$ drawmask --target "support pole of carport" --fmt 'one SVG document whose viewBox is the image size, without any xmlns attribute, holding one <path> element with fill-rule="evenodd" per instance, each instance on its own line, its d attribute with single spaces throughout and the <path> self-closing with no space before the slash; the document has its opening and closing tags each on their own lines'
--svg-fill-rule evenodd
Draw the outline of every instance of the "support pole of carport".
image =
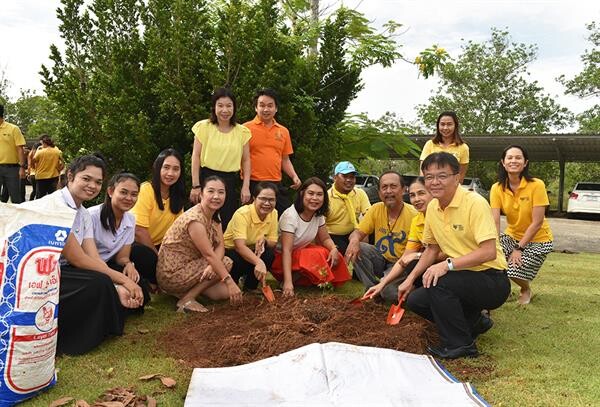
<svg viewBox="0 0 600 407">
<path fill-rule="evenodd" d="M 563 213 L 563 201 L 564 189 L 565 167 L 565 162 L 563 158 L 561 157 L 559 161 L 559 186 L 558 207 L 559 213 Z"/>
</svg>

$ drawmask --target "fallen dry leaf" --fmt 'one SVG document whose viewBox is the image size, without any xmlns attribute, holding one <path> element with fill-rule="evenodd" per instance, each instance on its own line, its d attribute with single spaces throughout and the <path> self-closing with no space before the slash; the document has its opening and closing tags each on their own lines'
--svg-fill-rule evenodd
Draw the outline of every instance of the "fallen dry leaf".
<svg viewBox="0 0 600 407">
<path fill-rule="evenodd" d="M 145 328 L 139 328 L 137 329 L 138 333 L 142 334 L 146 334 L 150 332 L 150 330 Z"/>
<path fill-rule="evenodd" d="M 116 401 L 107 401 L 103 402 L 97 402 L 92 406 L 95 407 L 125 407 L 125 406 L 122 402 Z"/>
<path fill-rule="evenodd" d="M 90 407 L 90 405 L 84 400 L 77 400 L 75 404 L 75 407 Z"/>
<path fill-rule="evenodd" d="M 173 379 L 169 377 L 163 377 L 165 376 L 161 377 L 160 378 L 160 379 L 164 386 L 171 388 L 175 386 L 176 385 L 176 381 Z"/>
<path fill-rule="evenodd" d="M 147 407 L 155 407 L 157 406 L 157 402 L 154 398 L 149 396 L 148 398 L 147 396 Z"/>
<path fill-rule="evenodd" d="M 151 374 L 140 377 L 139 376 L 139 380 L 149 380 L 158 377 L 162 376 L 161 374 L 157 373 L 155 374 Z"/>
<path fill-rule="evenodd" d="M 50 407 L 56 407 L 63 406 L 69 403 L 73 400 L 73 397 L 63 397 L 54 401 L 50 404 Z"/>
</svg>

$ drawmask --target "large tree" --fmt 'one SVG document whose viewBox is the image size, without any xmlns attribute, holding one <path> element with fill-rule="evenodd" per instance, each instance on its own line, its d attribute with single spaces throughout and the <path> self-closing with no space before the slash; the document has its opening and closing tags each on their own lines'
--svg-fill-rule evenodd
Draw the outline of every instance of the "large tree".
<svg viewBox="0 0 600 407">
<path fill-rule="evenodd" d="M 52 67 L 43 67 L 42 73 L 47 95 L 55 102 L 65 123 L 60 132 L 65 148 L 73 153 L 100 150 L 111 159 L 111 169 L 124 168 L 145 175 L 158 150 L 172 146 L 188 154 L 192 145 L 191 125 L 209 115 L 211 91 L 217 86 L 231 86 L 238 99 L 238 118 L 243 121 L 253 118 L 252 94 L 258 87 L 273 87 L 281 95 L 279 120 L 290 128 L 295 149 L 294 162 L 301 176 L 326 174 L 337 157 L 339 144 L 338 127 L 350 102 L 361 88 L 360 74 L 364 68 L 373 64 L 390 65 L 399 55 L 396 44 L 390 35 L 375 32 L 361 14 L 343 7 L 318 22 L 310 20 L 310 8 L 303 2 L 287 3 L 286 13 L 294 13 L 295 19 L 289 19 L 276 0 L 233 0 L 229 1 L 183 0 L 92 0 L 86 7 L 83 0 L 63 0 L 58 13 L 61 34 L 65 41 L 65 51 L 61 53 L 55 45 L 51 49 Z M 317 54 L 313 54 L 315 34 L 318 40 Z"/>
<path fill-rule="evenodd" d="M 440 71 L 440 86 L 426 104 L 418 106 L 419 116 L 427 126 L 433 127 L 438 114 L 445 110 L 455 110 L 458 114 L 463 133 L 474 134 L 496 134 L 503 133 L 522 134 L 541 133 L 563 128 L 571 122 L 571 115 L 566 108 L 562 107 L 546 93 L 537 81 L 529 79 L 528 65 L 535 60 L 537 53 L 536 46 L 511 42 L 509 32 L 492 28 L 491 38 L 483 42 L 468 41 L 462 48 L 462 52 L 455 61 L 447 62 Z"/>
<path fill-rule="evenodd" d="M 585 133 L 590 132 L 596 133 L 600 132 L 600 25 L 594 21 L 586 26 L 590 33 L 588 38 L 592 45 L 591 49 L 585 51 L 581 58 L 583 65 L 582 71 L 573 78 L 568 80 L 563 75 L 560 79 L 562 83 L 566 86 L 566 93 L 578 96 L 582 98 L 590 98 L 596 101 L 594 106 L 577 116 L 580 127 L 580 131 Z"/>
</svg>

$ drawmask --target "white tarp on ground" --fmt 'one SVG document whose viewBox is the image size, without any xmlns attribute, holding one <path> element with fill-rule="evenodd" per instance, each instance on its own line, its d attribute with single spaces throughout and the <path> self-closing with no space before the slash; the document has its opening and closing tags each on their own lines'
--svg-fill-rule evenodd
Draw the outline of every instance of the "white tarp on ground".
<svg viewBox="0 0 600 407">
<path fill-rule="evenodd" d="M 315 343 L 282 354 L 245 365 L 221 368 L 196 368 L 193 372 L 185 403 L 187 407 L 206 406 L 370 406 L 487 406 L 486 402 L 478 395 L 470 384 L 459 382 L 431 357 L 380 348 L 357 346 L 333 342 L 324 344 Z"/>
</svg>

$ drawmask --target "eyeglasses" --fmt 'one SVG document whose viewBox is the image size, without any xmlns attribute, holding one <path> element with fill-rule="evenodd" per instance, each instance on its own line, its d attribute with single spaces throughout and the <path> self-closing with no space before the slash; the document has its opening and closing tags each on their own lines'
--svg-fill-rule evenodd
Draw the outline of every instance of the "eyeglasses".
<svg viewBox="0 0 600 407">
<path fill-rule="evenodd" d="M 438 180 L 442 182 L 444 182 L 448 180 L 451 176 L 456 175 L 458 174 L 456 173 L 450 173 L 452 174 L 445 173 L 441 173 L 436 175 L 429 174 L 424 176 L 424 180 L 427 182 L 432 182 L 437 179 Z"/>
<path fill-rule="evenodd" d="M 273 204 L 276 202 L 276 198 L 270 198 L 262 197 L 258 196 L 260 197 L 256 197 L 256 199 L 264 203 L 268 203 Z"/>
</svg>

